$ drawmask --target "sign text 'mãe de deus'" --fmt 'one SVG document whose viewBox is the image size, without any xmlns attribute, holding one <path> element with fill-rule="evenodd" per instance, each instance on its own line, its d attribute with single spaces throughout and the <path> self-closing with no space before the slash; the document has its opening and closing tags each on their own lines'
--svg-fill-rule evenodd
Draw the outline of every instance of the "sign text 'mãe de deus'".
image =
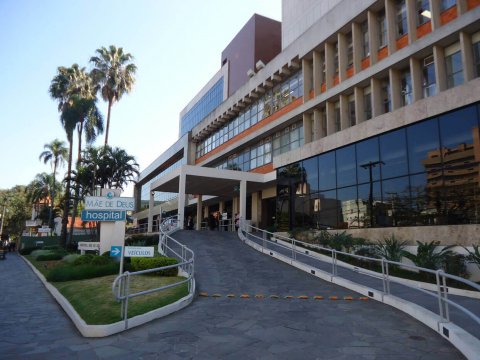
<svg viewBox="0 0 480 360">
<path fill-rule="evenodd" d="M 96 196 L 87 196 L 85 199 L 85 210 L 82 211 L 81 217 L 83 221 L 126 221 L 126 211 L 134 210 L 134 198 L 124 197 L 115 197 L 110 191 L 106 196 L 102 197 Z"/>
</svg>

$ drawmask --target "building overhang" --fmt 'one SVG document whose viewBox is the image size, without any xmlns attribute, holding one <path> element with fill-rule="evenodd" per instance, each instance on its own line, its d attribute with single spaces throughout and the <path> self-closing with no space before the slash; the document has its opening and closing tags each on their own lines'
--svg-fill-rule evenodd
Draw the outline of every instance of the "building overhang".
<svg viewBox="0 0 480 360">
<path fill-rule="evenodd" d="M 219 196 L 225 196 L 232 197 L 237 195 L 238 186 L 241 181 L 247 181 L 247 192 L 249 193 L 260 190 L 275 183 L 276 177 L 276 172 L 274 171 L 267 174 L 262 174 L 231 170 L 223 170 L 212 168 L 188 165 L 183 165 L 157 180 L 150 185 L 150 191 L 167 192 L 179 193 L 180 179 L 184 174 L 185 178 L 185 194 Z"/>
</svg>

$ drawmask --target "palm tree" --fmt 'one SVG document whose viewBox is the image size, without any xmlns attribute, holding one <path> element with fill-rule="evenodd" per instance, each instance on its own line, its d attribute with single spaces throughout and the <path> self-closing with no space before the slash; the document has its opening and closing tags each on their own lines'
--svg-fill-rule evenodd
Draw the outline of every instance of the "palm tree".
<svg viewBox="0 0 480 360">
<path fill-rule="evenodd" d="M 385 237 L 383 241 L 378 241 L 375 245 L 373 250 L 375 255 L 381 258 L 385 258 L 385 259 L 390 261 L 401 262 L 403 256 L 405 256 L 406 251 L 404 250 L 406 245 L 407 245 L 407 241 L 399 241 L 392 233 L 391 237 Z"/>
<path fill-rule="evenodd" d="M 91 57 L 90 62 L 94 64 L 94 68 L 92 71 L 92 76 L 96 83 L 100 85 L 100 90 L 104 101 L 108 102 L 107 123 L 105 135 L 105 145 L 108 145 L 108 140 L 110 124 L 111 108 L 114 102 L 118 102 L 125 93 L 129 93 L 132 89 L 135 80 L 134 76 L 137 69 L 136 65 L 132 62 L 133 56 L 129 53 L 124 53 L 122 48 L 117 48 L 112 44 L 108 49 L 104 47 L 96 50 L 97 56 Z"/>
<path fill-rule="evenodd" d="M 51 227 L 52 223 L 53 210 L 55 202 L 55 193 L 56 173 L 59 166 L 62 166 L 68 155 L 68 151 L 66 147 L 64 142 L 58 139 L 54 139 L 51 143 L 43 145 L 45 150 L 40 154 L 39 159 L 44 161 L 44 163 L 50 162 L 52 169 L 52 173 L 53 177 L 52 182 L 51 205 L 49 215 L 48 225 Z"/>
<path fill-rule="evenodd" d="M 66 176 L 65 197 L 65 202 L 63 212 L 61 239 L 61 244 L 66 247 L 68 215 L 70 206 L 70 188 L 73 152 L 73 134 L 76 126 L 85 119 L 85 107 L 85 102 L 92 104 L 96 104 L 90 100 L 95 99 L 95 89 L 94 84 L 91 78 L 84 68 L 80 68 L 77 64 L 73 64 L 71 68 L 63 67 L 58 67 L 56 76 L 52 80 L 49 90 L 50 95 L 53 99 L 58 101 L 58 109 L 61 114 L 60 119 L 66 133 L 69 144 L 68 157 L 68 167 Z"/>
<path fill-rule="evenodd" d="M 440 269 L 445 263 L 446 257 L 454 253 L 449 249 L 454 246 L 447 246 L 440 251 L 436 251 L 436 250 L 440 242 L 436 241 L 432 241 L 429 243 L 424 243 L 416 240 L 418 246 L 416 255 L 408 252 L 404 252 L 404 256 L 408 258 L 417 266 L 434 270 Z"/>
<path fill-rule="evenodd" d="M 35 206 L 50 199 L 51 201 L 51 194 L 55 192 L 56 189 L 60 189 L 61 185 L 55 181 L 53 174 L 48 174 L 44 172 L 36 175 L 35 179 L 25 188 L 26 198 L 27 202 Z M 38 209 L 40 213 L 41 209 Z"/>
</svg>

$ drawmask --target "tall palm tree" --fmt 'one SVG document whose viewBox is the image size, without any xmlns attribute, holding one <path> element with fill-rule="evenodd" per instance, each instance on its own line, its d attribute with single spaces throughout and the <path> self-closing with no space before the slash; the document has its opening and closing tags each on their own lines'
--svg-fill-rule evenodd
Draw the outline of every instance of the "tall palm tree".
<svg viewBox="0 0 480 360">
<path fill-rule="evenodd" d="M 26 198 L 27 202 L 33 206 L 40 205 L 41 203 L 45 203 L 50 199 L 51 201 L 51 194 L 57 190 L 61 189 L 60 183 L 56 182 L 53 174 L 48 174 L 44 172 L 36 175 L 35 179 L 25 188 Z M 40 208 L 36 210 L 38 210 L 40 214 Z"/>
<path fill-rule="evenodd" d="M 49 90 L 50 95 L 53 99 L 58 101 L 58 109 L 61 114 L 60 119 L 66 133 L 69 145 L 68 160 L 68 167 L 66 176 L 65 197 L 65 202 L 63 212 L 61 240 L 62 245 L 66 246 L 68 217 L 71 197 L 70 192 L 73 151 L 73 137 L 74 131 L 77 125 L 84 121 L 86 115 L 95 104 L 95 97 L 96 89 L 91 77 L 85 70 L 85 68 L 80 68 L 77 64 L 73 64 L 72 67 L 58 67 L 56 76 L 52 80 Z M 87 103 L 90 107 L 86 106 Z"/>
<path fill-rule="evenodd" d="M 118 102 L 125 93 L 129 93 L 132 89 L 135 80 L 134 76 L 137 68 L 133 62 L 133 56 L 129 53 L 124 53 L 123 48 L 117 48 L 112 44 L 108 49 L 104 47 L 96 50 L 97 56 L 91 57 L 90 61 L 94 66 L 92 73 L 93 79 L 100 87 L 102 98 L 108 103 L 107 122 L 105 136 L 105 145 L 108 145 L 108 139 L 110 126 L 111 108 L 114 102 Z"/>
<path fill-rule="evenodd" d="M 52 169 L 52 173 L 53 177 L 52 181 L 51 204 L 50 208 L 48 225 L 52 227 L 52 220 L 53 210 L 55 202 L 55 191 L 56 175 L 58 167 L 63 165 L 66 160 L 68 155 L 68 151 L 66 147 L 64 142 L 58 139 L 54 139 L 51 143 L 44 145 L 44 151 L 40 154 L 39 159 L 44 161 L 44 163 L 50 162 Z"/>
</svg>

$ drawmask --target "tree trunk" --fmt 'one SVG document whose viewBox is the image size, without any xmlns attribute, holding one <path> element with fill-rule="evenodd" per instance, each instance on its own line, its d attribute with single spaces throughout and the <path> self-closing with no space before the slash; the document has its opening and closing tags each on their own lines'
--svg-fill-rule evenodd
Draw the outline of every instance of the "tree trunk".
<svg viewBox="0 0 480 360">
<path fill-rule="evenodd" d="M 67 174 L 66 183 L 65 195 L 63 215 L 62 221 L 61 242 L 61 246 L 65 248 L 67 243 L 67 235 L 68 215 L 69 211 L 70 193 L 71 170 L 72 162 L 73 143 L 73 139 L 69 139 L 69 153 Z"/>
<path fill-rule="evenodd" d="M 52 231 L 53 227 L 52 221 L 54 205 L 55 194 L 56 176 L 56 162 L 54 163 L 53 176 L 53 181 L 51 193 L 51 205 L 50 209 L 48 225 L 51 229 Z"/>
<path fill-rule="evenodd" d="M 72 220 L 69 231 L 69 237 L 70 243 L 73 239 L 73 235 L 76 217 L 77 215 L 77 210 L 79 199 L 79 186 L 78 181 L 75 185 L 75 190 L 73 206 L 72 213 Z M 83 130 L 83 122 L 80 122 L 77 128 L 78 133 L 78 151 L 76 167 L 78 173 L 81 161 L 82 136 Z"/>
<path fill-rule="evenodd" d="M 108 105 L 107 118 L 107 122 L 105 134 L 105 146 L 109 145 L 108 144 L 109 129 L 110 125 L 110 121 L 111 109 L 113 101 L 111 100 L 109 100 Z"/>
</svg>

